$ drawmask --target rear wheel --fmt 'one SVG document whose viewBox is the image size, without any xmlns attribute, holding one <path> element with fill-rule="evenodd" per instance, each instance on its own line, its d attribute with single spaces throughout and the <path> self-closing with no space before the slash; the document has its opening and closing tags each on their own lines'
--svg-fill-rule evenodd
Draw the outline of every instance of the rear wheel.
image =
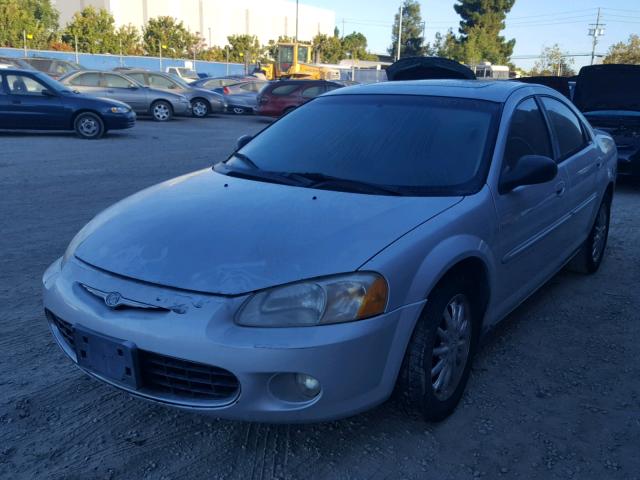
<svg viewBox="0 0 640 480">
<path fill-rule="evenodd" d="M 151 113 L 154 120 L 161 122 L 165 122 L 171 120 L 173 113 L 171 105 L 167 102 L 163 100 L 159 100 L 154 102 L 151 106 Z"/>
<path fill-rule="evenodd" d="M 473 300 L 472 291 L 467 282 L 460 278 L 447 279 L 431 293 L 408 346 L 399 380 L 399 388 L 403 399 L 411 409 L 421 412 L 429 421 L 439 421 L 451 414 L 459 402 L 469 377 L 470 369 L 477 342 L 480 320 L 480 314 Z"/>
<path fill-rule="evenodd" d="M 207 102 L 203 99 L 198 98 L 191 101 L 192 109 L 192 113 L 194 117 L 201 118 L 206 117 L 210 112 L 210 108 Z"/>
<path fill-rule="evenodd" d="M 83 112 L 77 116 L 74 122 L 74 129 L 78 136 L 84 139 L 97 139 L 102 137 L 106 130 L 103 121 L 97 114 L 89 112 Z"/>
<path fill-rule="evenodd" d="M 244 108 L 240 107 L 234 107 L 231 109 L 234 114 L 241 115 L 245 114 L 246 110 Z"/>
<path fill-rule="evenodd" d="M 602 262 L 607 243 L 610 221 L 611 199 L 609 194 L 603 200 L 600 206 L 590 233 L 584 244 L 574 258 L 571 264 L 575 269 L 585 273 L 595 273 L 599 268 Z"/>
</svg>

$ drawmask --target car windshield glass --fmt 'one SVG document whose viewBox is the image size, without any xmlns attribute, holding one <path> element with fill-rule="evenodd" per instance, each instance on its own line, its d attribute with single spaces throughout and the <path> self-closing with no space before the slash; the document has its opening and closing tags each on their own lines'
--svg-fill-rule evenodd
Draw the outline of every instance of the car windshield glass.
<svg viewBox="0 0 640 480">
<path fill-rule="evenodd" d="M 500 105 L 492 102 L 469 99 L 404 95 L 338 95 L 319 98 L 285 116 L 238 151 L 246 157 L 250 158 L 257 169 L 284 174 L 300 174 L 310 178 L 333 178 L 394 188 L 398 192 L 409 195 L 457 195 L 477 191 L 483 184 L 493 146 Z M 248 167 L 231 157 L 227 166 Z"/>
<path fill-rule="evenodd" d="M 180 77 L 171 77 L 171 81 L 177 83 L 182 88 L 192 88 L 192 86 L 190 85 Z"/>
</svg>

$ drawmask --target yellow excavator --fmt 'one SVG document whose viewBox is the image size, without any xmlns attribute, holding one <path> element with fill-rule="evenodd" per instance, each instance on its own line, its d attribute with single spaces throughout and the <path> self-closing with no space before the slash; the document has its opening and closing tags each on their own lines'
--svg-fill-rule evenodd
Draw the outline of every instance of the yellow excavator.
<svg viewBox="0 0 640 480">
<path fill-rule="evenodd" d="M 312 63 L 312 45 L 298 42 L 290 43 L 282 42 L 277 44 L 276 60 L 272 63 L 262 64 L 258 63 L 254 73 L 262 73 L 268 80 L 283 79 L 307 79 L 312 80 L 316 79 L 335 80 L 340 80 L 340 70 L 326 65 Z"/>
</svg>

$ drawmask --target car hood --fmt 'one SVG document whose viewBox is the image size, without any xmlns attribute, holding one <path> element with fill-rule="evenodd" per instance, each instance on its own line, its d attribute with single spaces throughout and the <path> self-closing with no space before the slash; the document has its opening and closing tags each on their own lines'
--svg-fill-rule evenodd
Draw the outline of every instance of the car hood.
<svg viewBox="0 0 640 480">
<path fill-rule="evenodd" d="M 195 291 L 231 295 L 240 294 L 302 279 L 357 270 L 362 264 L 405 233 L 460 201 L 463 197 L 403 197 L 371 195 L 312 189 L 233 178 L 207 169 L 173 179 L 142 191 L 108 208 L 85 226 L 74 240 L 75 256 L 86 263 L 110 272 L 146 282 Z"/>
<path fill-rule="evenodd" d="M 606 64 L 602 65 L 587 66 L 582 68 L 577 78 L 573 100 L 575 104 L 581 111 L 586 112 L 608 110 L 629 110 L 640 111 L 640 90 L 638 86 L 640 82 L 640 65 L 631 65 Z"/>
</svg>

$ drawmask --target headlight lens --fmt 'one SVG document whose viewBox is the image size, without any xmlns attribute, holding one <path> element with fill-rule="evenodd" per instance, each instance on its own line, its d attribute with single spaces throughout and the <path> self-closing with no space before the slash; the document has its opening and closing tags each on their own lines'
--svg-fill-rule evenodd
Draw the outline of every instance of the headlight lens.
<svg viewBox="0 0 640 480">
<path fill-rule="evenodd" d="M 115 107 L 112 107 L 108 110 L 112 113 L 127 113 L 131 110 L 127 107 L 119 107 L 113 106 Z"/>
<path fill-rule="evenodd" d="M 273 288 L 254 294 L 245 302 L 236 315 L 236 323 L 243 326 L 268 327 L 308 326 L 347 322 L 366 318 L 383 313 L 386 307 L 388 294 L 388 287 L 385 279 L 380 274 L 365 272 L 316 279 Z"/>
</svg>

